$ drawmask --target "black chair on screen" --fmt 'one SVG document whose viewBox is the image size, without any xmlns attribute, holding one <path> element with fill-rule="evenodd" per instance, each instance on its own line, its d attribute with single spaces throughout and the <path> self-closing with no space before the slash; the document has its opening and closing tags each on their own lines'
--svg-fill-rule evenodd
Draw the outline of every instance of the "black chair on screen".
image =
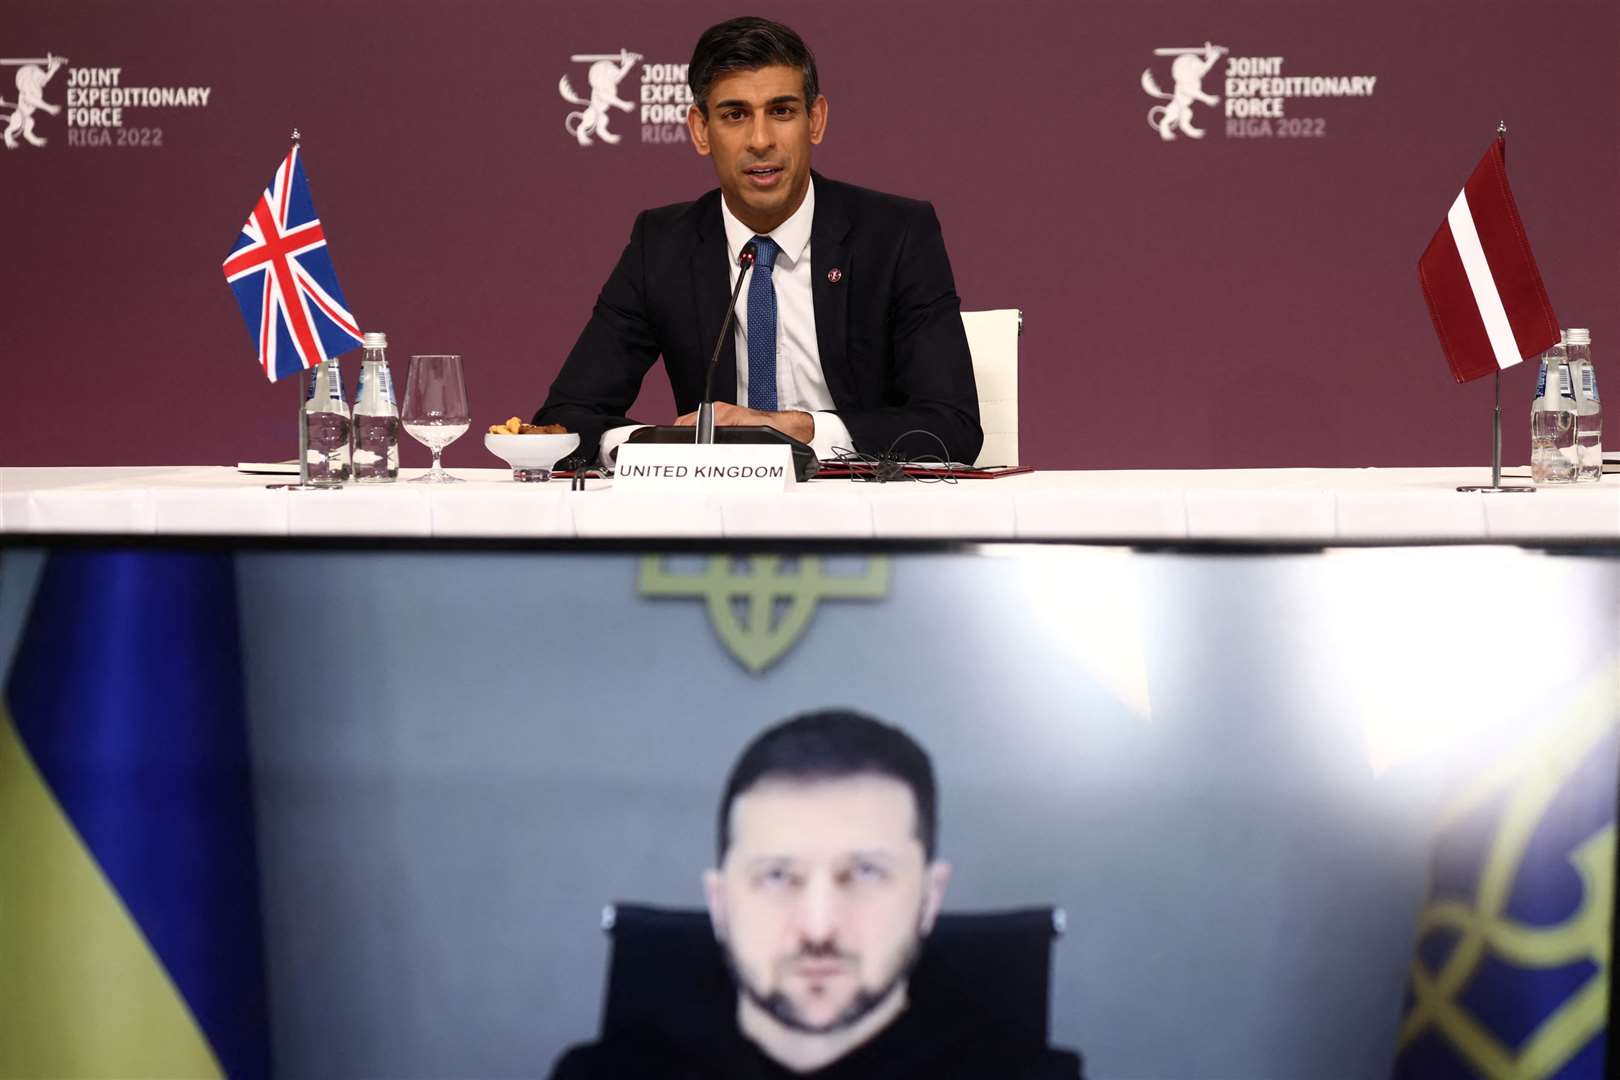
<svg viewBox="0 0 1620 1080">
<path fill-rule="evenodd" d="M 705 911 L 620 904 L 603 909 L 603 929 L 613 939 L 600 1036 L 605 1041 L 648 1039 L 681 1047 L 711 1045 L 733 1029 L 737 995 Z M 909 983 L 912 1002 L 936 1015 L 972 1016 L 978 1023 L 990 1023 L 1020 1047 L 1043 1051 L 1049 1043 L 1049 998 L 1052 941 L 1064 932 L 1063 910 L 1045 907 L 996 912 L 942 914 L 925 944 Z"/>
</svg>

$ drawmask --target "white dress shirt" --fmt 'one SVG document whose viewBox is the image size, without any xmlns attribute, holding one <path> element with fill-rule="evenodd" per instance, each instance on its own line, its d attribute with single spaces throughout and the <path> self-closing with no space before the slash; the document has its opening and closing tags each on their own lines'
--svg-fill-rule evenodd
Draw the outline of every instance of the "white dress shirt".
<svg viewBox="0 0 1620 1080">
<path fill-rule="evenodd" d="M 778 411 L 799 410 L 812 413 L 814 428 L 810 446 L 820 460 L 833 457 L 834 447 L 849 448 L 853 446 L 847 427 L 832 410 L 834 405 L 819 358 L 812 292 L 811 233 L 815 200 L 813 179 L 798 210 L 768 235 L 780 248 L 770 272 L 777 298 L 776 353 Z M 747 305 L 750 282 L 738 294 L 735 324 L 735 347 L 737 374 L 736 404 L 747 406 L 748 397 Z M 738 259 L 743 246 L 757 235 L 733 214 L 722 198 L 721 205 L 728 251 L 729 286 L 735 288 L 739 272 Z M 628 425 L 606 431 L 601 438 L 601 461 L 609 464 L 616 450 L 638 426 Z"/>
</svg>

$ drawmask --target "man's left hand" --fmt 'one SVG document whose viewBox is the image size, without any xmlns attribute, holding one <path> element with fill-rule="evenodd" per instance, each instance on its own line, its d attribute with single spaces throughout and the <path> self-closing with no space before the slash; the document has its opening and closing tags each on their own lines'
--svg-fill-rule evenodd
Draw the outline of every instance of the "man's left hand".
<svg viewBox="0 0 1620 1080">
<path fill-rule="evenodd" d="M 764 411 L 749 409 L 726 402 L 716 402 L 714 406 L 715 425 L 719 427 L 730 426 L 769 426 L 801 442 L 808 444 L 814 436 L 814 418 L 810 413 L 798 410 L 778 411 Z M 696 424 L 696 411 L 677 417 L 676 424 L 680 426 L 691 426 Z"/>
</svg>

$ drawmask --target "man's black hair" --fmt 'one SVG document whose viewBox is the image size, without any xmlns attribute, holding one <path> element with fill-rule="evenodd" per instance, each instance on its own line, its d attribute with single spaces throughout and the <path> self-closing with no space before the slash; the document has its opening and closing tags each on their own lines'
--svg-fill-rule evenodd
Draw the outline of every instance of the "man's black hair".
<svg viewBox="0 0 1620 1080">
<path fill-rule="evenodd" d="M 719 809 L 717 862 L 723 862 L 730 843 L 730 811 L 735 800 L 762 780 L 780 778 L 801 781 L 830 780 L 868 774 L 891 777 L 907 785 L 914 796 L 916 833 L 928 861 L 934 860 L 937 837 L 937 793 L 933 769 L 927 752 L 903 730 L 851 710 L 831 709 L 799 715 L 762 732 L 743 751 L 731 771 Z"/>
<path fill-rule="evenodd" d="M 688 68 L 688 80 L 695 102 L 704 117 L 708 116 L 707 96 L 715 80 L 723 75 L 738 71 L 753 71 L 769 66 L 780 65 L 797 68 L 803 72 L 806 109 L 813 105 L 820 92 L 815 57 L 797 33 L 785 25 L 759 17 L 738 17 L 706 29 L 698 41 Z"/>
</svg>

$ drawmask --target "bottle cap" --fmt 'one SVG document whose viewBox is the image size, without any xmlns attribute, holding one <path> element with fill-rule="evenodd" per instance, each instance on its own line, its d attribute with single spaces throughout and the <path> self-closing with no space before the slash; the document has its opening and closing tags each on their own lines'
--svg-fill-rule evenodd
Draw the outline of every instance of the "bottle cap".
<svg viewBox="0 0 1620 1080">
<path fill-rule="evenodd" d="M 1585 328 L 1572 328 L 1563 332 L 1566 343 L 1574 345 L 1590 345 L 1591 341 L 1590 330 Z"/>
<path fill-rule="evenodd" d="M 387 348 L 387 342 L 385 333 L 379 332 L 366 332 L 363 336 L 364 348 L 368 349 Z"/>
</svg>

